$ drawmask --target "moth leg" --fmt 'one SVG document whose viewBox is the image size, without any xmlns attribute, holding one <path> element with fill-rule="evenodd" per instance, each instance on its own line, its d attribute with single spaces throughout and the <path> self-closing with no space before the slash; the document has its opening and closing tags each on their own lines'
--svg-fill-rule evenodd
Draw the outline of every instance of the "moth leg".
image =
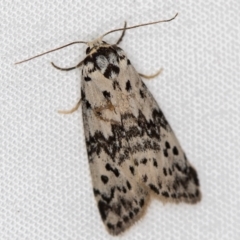
<svg viewBox="0 0 240 240">
<path fill-rule="evenodd" d="M 124 29 L 120 37 L 116 43 L 117 46 L 122 40 L 125 34 L 127 23 L 125 20 L 124 25 Z"/>
<path fill-rule="evenodd" d="M 69 71 L 77 68 L 81 66 L 83 62 L 82 60 L 81 62 L 76 65 L 76 66 L 68 68 L 62 68 L 57 66 L 52 62 L 51 61 L 52 66 L 59 70 L 65 71 Z"/>
<path fill-rule="evenodd" d="M 58 110 L 58 113 L 63 114 L 70 114 L 76 111 L 76 109 L 77 111 L 81 103 L 81 98 L 78 102 L 72 109 L 68 110 Z"/>
<path fill-rule="evenodd" d="M 139 76 L 140 76 L 144 78 L 149 79 L 153 78 L 159 75 L 163 70 L 162 67 L 159 71 L 154 74 L 150 75 L 146 75 L 139 73 L 138 72 Z"/>
</svg>

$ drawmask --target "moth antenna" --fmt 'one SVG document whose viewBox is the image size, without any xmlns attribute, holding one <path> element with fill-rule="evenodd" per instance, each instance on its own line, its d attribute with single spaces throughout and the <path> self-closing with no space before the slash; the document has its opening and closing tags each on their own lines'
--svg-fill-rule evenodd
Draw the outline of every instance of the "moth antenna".
<svg viewBox="0 0 240 240">
<path fill-rule="evenodd" d="M 169 22 L 173 20 L 177 17 L 178 13 L 176 13 L 175 16 L 170 19 L 157 21 L 155 22 L 146 23 L 133 26 L 125 28 L 121 28 L 112 30 L 106 33 L 99 38 L 101 39 L 105 36 L 113 32 L 125 30 L 136 28 L 144 26 L 156 24 L 165 22 Z M 69 46 L 75 44 L 77 44 L 82 43 L 87 44 L 87 42 L 81 41 L 76 41 L 62 46 L 48 51 L 43 53 L 30 58 L 26 59 L 22 61 L 17 62 L 14 64 L 22 64 L 20 63 L 26 62 L 38 57 L 42 56 L 51 52 L 53 52 Z"/>
<path fill-rule="evenodd" d="M 150 25 L 161 23 L 165 22 L 169 22 L 173 20 L 177 17 L 178 13 L 176 13 L 175 16 L 170 19 L 165 20 L 161 20 L 153 22 L 141 24 L 125 28 L 121 28 L 112 30 L 106 33 L 99 38 L 101 39 L 105 36 L 113 32 L 124 30 L 126 30 L 140 27 Z"/>
<path fill-rule="evenodd" d="M 32 57 L 24 60 L 22 61 L 17 62 L 14 64 L 20 64 L 24 62 L 26 62 L 38 57 L 42 56 L 51 52 L 53 52 L 69 46 L 75 44 L 82 43 L 87 44 L 87 42 L 81 41 L 75 41 L 77 42 L 73 42 L 62 46 L 48 51 Z"/>
</svg>

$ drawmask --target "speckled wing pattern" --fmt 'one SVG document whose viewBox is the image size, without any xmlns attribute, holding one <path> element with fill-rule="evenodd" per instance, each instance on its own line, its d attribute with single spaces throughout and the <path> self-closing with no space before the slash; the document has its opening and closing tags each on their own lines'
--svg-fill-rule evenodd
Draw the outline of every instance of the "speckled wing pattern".
<svg viewBox="0 0 240 240">
<path fill-rule="evenodd" d="M 87 49 L 88 54 L 83 63 L 82 76 L 82 88 L 81 86 L 83 118 L 87 149 L 93 186 L 93 190 L 101 217 L 108 231 L 113 235 L 117 235 L 123 232 L 141 217 L 144 213 L 151 195 L 163 201 L 197 203 L 201 198 L 197 173 L 188 160 L 166 119 L 152 95 L 145 85 L 122 49 L 117 46 L 103 42 L 100 46 Z"/>
</svg>

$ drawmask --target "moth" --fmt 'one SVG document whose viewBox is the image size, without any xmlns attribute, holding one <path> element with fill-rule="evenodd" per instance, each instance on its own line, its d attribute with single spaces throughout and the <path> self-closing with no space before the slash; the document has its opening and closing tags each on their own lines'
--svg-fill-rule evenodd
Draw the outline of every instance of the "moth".
<svg viewBox="0 0 240 240">
<path fill-rule="evenodd" d="M 164 202 L 180 203 L 178 202 L 197 203 L 201 198 L 201 194 L 197 172 L 189 162 L 174 133 L 155 99 L 144 83 L 141 78 L 146 76 L 137 72 L 131 63 L 126 54 L 118 45 L 121 41 L 127 29 L 163 22 L 168 22 L 174 19 L 177 15 L 171 19 L 128 27 L 113 30 L 90 42 L 74 42 L 63 47 L 78 43 L 87 43 L 86 56 L 77 66 L 70 68 L 61 68 L 52 63 L 57 69 L 68 71 L 80 67 L 82 68 L 81 89 L 81 98 L 77 105 L 71 110 L 63 113 L 70 113 L 76 110 L 81 105 L 88 158 L 92 180 L 94 194 L 103 223 L 110 234 L 115 235 L 122 233 L 142 217 L 152 196 Z M 116 44 L 110 44 L 102 40 L 105 35 L 119 30 L 124 31 Z M 56 51 L 61 47 L 50 51 Z M 49 51 L 35 57 L 48 53 Z"/>
</svg>

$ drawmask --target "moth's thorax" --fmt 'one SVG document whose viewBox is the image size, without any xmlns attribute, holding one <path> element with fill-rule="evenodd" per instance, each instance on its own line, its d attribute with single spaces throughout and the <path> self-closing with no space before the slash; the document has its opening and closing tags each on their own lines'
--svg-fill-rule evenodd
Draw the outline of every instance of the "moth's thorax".
<svg viewBox="0 0 240 240">
<path fill-rule="evenodd" d="M 84 60 L 83 70 L 83 74 L 87 76 L 92 73 L 96 71 L 97 71 L 101 72 L 104 76 L 104 77 L 110 79 L 108 80 L 115 79 L 119 75 L 120 71 L 120 62 L 123 61 L 127 61 L 126 56 L 123 50 L 116 45 L 111 45 L 105 42 L 101 41 L 97 41 L 93 43 L 89 43 L 89 46 L 86 51 L 87 55 L 85 59 Z"/>
</svg>

